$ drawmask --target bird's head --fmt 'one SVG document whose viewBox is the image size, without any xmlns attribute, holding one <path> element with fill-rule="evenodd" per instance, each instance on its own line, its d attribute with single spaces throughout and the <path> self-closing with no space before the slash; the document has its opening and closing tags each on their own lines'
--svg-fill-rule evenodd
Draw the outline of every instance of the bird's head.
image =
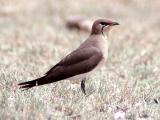
<svg viewBox="0 0 160 120">
<path fill-rule="evenodd" d="M 119 24 L 118 22 L 114 22 L 106 19 L 99 19 L 95 21 L 92 26 L 91 35 L 96 34 L 100 34 L 105 35 L 104 32 L 106 32 L 108 34 L 111 28 L 112 27 L 116 25 L 120 25 Z"/>
</svg>

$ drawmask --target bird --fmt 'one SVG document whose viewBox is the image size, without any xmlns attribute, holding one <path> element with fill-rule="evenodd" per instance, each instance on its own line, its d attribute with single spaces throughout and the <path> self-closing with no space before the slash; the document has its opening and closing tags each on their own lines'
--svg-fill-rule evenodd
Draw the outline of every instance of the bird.
<svg viewBox="0 0 160 120">
<path fill-rule="evenodd" d="M 93 22 L 93 23 L 91 31 L 89 37 L 76 49 L 61 60 L 56 64 L 47 72 L 41 77 L 40 77 L 36 79 L 24 82 L 19 83 L 20 89 L 27 90 L 33 87 L 43 85 L 68 79 L 75 80 L 79 79 L 81 80 L 81 84 L 80 84 L 82 92 L 86 95 L 85 84 L 86 78 L 92 74 L 92 72 L 103 67 L 108 57 L 109 41 L 108 39 L 111 28 L 116 25 L 119 25 L 119 23 L 106 19 L 98 19 Z"/>
</svg>

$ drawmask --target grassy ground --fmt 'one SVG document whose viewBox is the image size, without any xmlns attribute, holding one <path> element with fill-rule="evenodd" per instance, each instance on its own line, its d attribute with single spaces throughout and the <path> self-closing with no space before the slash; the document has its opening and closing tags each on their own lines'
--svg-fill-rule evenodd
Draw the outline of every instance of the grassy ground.
<svg viewBox="0 0 160 120">
<path fill-rule="evenodd" d="M 160 2 L 157 0 L 152 1 L 150 0 L 111 0 L 101 0 L 100 2 L 97 0 L 76 0 L 78 1 L 70 0 L 26 0 L 1 0 L 0 3 L 0 120 L 20 120 L 24 119 L 29 120 L 60 119 L 83 120 L 87 119 L 94 120 L 101 120 L 106 119 L 111 120 L 120 115 L 122 119 L 133 120 L 160 120 L 160 115 L 160 52 L 160 33 L 159 35 L 160 27 Z M 84 40 L 85 40 L 89 33 L 68 30 L 64 25 L 65 18 L 72 15 L 81 15 L 90 20 L 94 20 L 98 18 L 109 18 L 118 22 L 122 25 L 114 29 L 110 35 L 110 42 L 111 42 L 108 61 L 104 70 L 98 72 L 87 81 L 87 94 L 85 97 L 81 92 L 79 84 L 73 84 L 68 81 L 63 81 L 39 87 L 23 92 L 18 89 L 17 83 L 28 80 L 33 79 L 42 75 L 52 66 L 68 53 L 75 48 Z"/>
</svg>

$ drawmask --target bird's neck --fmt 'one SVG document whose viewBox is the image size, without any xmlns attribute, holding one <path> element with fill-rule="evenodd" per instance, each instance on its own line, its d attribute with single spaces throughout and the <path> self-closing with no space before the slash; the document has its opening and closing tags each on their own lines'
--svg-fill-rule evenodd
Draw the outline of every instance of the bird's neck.
<svg viewBox="0 0 160 120">
<path fill-rule="evenodd" d="M 98 32 L 92 31 L 90 35 L 90 36 L 94 35 L 92 36 L 102 36 L 106 38 L 108 38 L 109 34 L 109 32 L 102 32 L 104 31 Z"/>
<path fill-rule="evenodd" d="M 104 39 L 108 41 L 109 38 L 108 34 L 104 34 L 103 37 Z"/>
</svg>

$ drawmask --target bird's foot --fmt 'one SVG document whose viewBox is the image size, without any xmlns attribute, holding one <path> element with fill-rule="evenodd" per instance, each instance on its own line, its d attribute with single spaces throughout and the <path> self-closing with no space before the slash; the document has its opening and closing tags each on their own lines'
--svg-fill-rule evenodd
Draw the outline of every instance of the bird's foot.
<svg viewBox="0 0 160 120">
<path fill-rule="evenodd" d="M 81 88 L 82 92 L 86 95 L 85 86 L 85 80 L 84 78 L 81 82 Z"/>
</svg>

